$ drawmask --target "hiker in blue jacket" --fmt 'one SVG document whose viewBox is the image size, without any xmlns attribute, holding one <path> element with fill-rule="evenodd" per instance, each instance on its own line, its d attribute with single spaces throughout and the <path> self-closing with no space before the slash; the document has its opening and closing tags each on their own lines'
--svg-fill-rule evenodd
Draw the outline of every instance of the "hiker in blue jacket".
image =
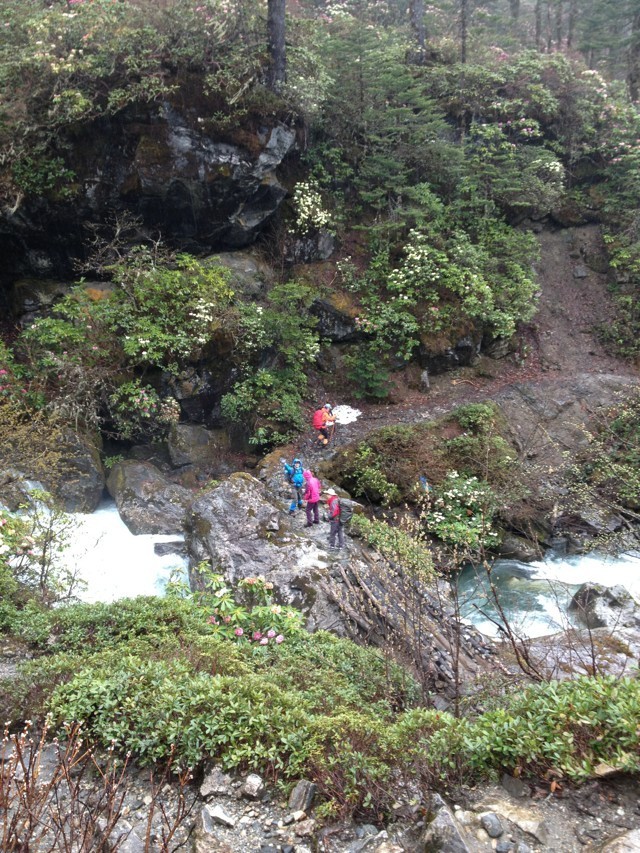
<svg viewBox="0 0 640 853">
<path fill-rule="evenodd" d="M 301 460 L 296 457 L 291 465 L 284 461 L 284 472 L 287 482 L 291 484 L 293 491 L 292 499 L 289 509 L 289 514 L 294 514 L 296 507 L 300 508 L 304 507 L 303 494 L 306 485 L 305 482 L 303 468 Z"/>
</svg>

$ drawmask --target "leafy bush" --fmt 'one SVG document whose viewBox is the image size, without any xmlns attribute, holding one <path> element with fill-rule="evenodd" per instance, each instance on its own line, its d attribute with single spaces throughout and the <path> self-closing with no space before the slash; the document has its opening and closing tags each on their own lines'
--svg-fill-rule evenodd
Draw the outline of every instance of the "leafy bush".
<svg viewBox="0 0 640 853">
<path fill-rule="evenodd" d="M 67 421 L 94 429 L 103 426 L 120 439 L 153 439 L 164 434 L 180 415 L 179 403 L 171 397 L 161 398 L 153 388 L 136 376 L 134 372 L 156 368 L 176 375 L 190 360 L 196 360 L 219 338 L 229 335 L 233 327 L 231 302 L 232 292 L 227 283 L 227 271 L 214 262 L 199 261 L 187 255 L 156 257 L 146 246 L 132 248 L 126 257 L 106 267 L 113 277 L 113 291 L 95 293 L 81 284 L 55 305 L 52 315 L 37 319 L 23 334 L 16 345 L 25 363 L 24 369 L 47 402 L 47 409 Z"/>
<path fill-rule="evenodd" d="M 408 530 L 376 520 L 370 520 L 360 515 L 354 517 L 352 521 L 352 532 L 360 537 L 369 545 L 385 557 L 390 563 L 399 565 L 408 570 L 412 576 L 427 584 L 434 579 L 434 572 L 433 561 L 430 549 L 421 536 L 417 523 L 414 530 Z"/>
<path fill-rule="evenodd" d="M 306 369 L 314 362 L 319 352 L 319 340 L 315 328 L 317 321 L 308 311 L 315 297 L 313 289 L 299 282 L 292 281 L 274 287 L 269 294 L 267 306 L 244 306 L 240 311 L 240 334 L 234 355 L 241 378 L 221 400 L 222 414 L 235 424 L 241 425 L 248 434 L 250 442 L 263 450 L 292 441 L 304 428 L 301 406 L 307 387 Z"/>
<path fill-rule="evenodd" d="M 436 487 L 428 499 L 428 505 L 423 517 L 426 528 L 444 542 L 462 550 L 474 553 L 483 547 L 497 544 L 498 534 L 491 528 L 495 511 L 495 497 L 490 487 L 476 478 L 463 476 L 452 470 L 441 485 Z"/>
<path fill-rule="evenodd" d="M 80 720 L 87 733 L 106 746 L 115 743 L 122 751 L 132 751 L 145 763 L 169 759 L 173 755 L 180 766 L 196 766 L 208 756 L 219 760 L 225 768 L 268 769 L 272 772 L 295 772 L 304 751 L 307 738 L 306 717 L 296 700 L 274 687 L 268 679 L 246 674 L 241 678 L 192 673 L 190 666 L 176 662 L 144 661 L 132 658 L 114 667 L 108 674 L 100 674 L 91 667 L 80 670 L 71 681 L 55 689 L 51 704 L 51 713 L 56 720 Z"/>
</svg>

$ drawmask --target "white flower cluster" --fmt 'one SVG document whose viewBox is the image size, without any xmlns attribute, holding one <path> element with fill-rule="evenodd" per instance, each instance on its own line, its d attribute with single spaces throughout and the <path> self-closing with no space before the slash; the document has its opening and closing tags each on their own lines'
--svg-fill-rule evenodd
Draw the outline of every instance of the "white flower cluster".
<svg viewBox="0 0 640 853">
<path fill-rule="evenodd" d="M 306 234 L 313 230 L 319 230 L 328 226 L 332 220 L 329 212 L 324 209 L 321 196 L 317 187 L 312 181 L 307 182 L 301 182 L 296 185 L 294 192 L 294 205 L 296 213 L 296 225 L 299 233 Z"/>
<path fill-rule="evenodd" d="M 207 343 L 208 339 L 208 335 L 211 325 L 215 318 L 215 307 L 211 302 L 199 297 L 189 315 L 194 324 L 193 332 L 195 337 L 195 340 L 198 345 L 203 345 Z"/>
</svg>

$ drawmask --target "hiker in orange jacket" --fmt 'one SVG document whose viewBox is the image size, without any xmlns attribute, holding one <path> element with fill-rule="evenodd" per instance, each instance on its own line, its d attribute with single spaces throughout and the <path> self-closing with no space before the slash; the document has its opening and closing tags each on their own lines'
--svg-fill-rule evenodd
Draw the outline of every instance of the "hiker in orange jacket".
<svg viewBox="0 0 640 853">
<path fill-rule="evenodd" d="M 327 402 L 323 407 L 315 411 L 313 417 L 313 426 L 318 432 L 317 440 L 322 446 L 326 446 L 333 434 L 334 426 L 336 419 L 332 412 L 332 406 Z"/>
</svg>

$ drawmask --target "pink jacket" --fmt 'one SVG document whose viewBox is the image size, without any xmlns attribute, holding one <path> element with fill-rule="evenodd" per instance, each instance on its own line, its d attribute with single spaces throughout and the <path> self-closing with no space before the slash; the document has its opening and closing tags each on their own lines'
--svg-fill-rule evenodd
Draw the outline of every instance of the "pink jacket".
<svg viewBox="0 0 640 853">
<path fill-rule="evenodd" d="M 304 475 L 307 487 L 303 499 L 312 504 L 318 502 L 320 498 L 320 493 L 321 485 L 319 480 L 313 476 L 309 470 L 305 470 Z"/>
</svg>

